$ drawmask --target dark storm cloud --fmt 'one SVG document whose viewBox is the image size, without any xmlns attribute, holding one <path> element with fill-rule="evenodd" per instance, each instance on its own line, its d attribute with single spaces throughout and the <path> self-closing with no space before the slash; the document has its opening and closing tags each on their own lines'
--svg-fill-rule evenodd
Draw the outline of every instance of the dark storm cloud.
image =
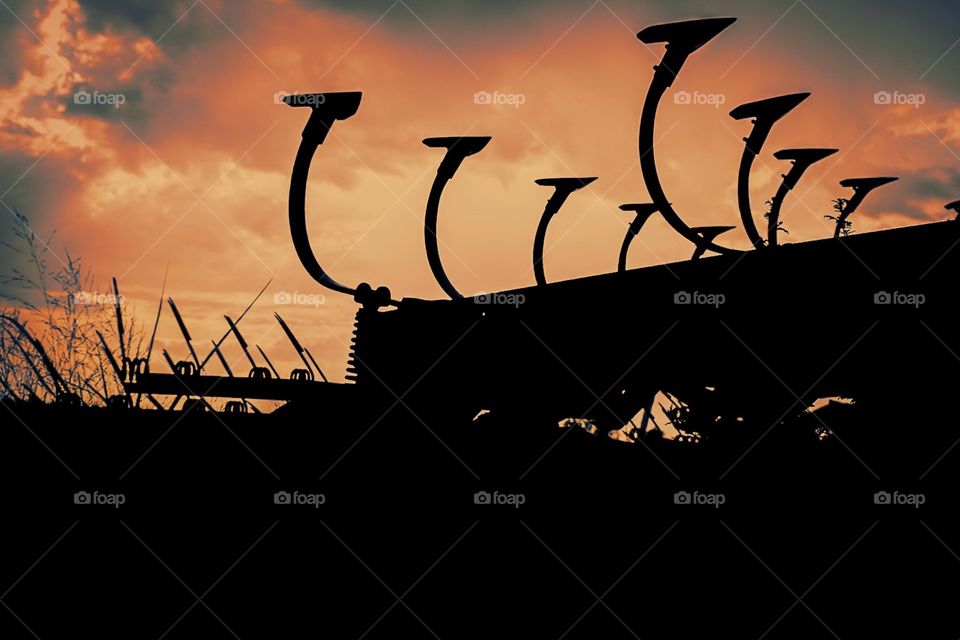
<svg viewBox="0 0 960 640">
<path fill-rule="evenodd" d="M 137 60 L 137 54 L 129 50 L 127 56 L 110 59 L 83 71 L 85 82 L 74 85 L 70 94 L 62 99 L 67 115 L 123 122 L 141 131 L 156 117 L 157 104 L 162 104 L 162 97 L 177 81 L 177 69 L 184 59 L 190 59 L 193 45 L 200 46 L 229 33 L 214 15 L 199 4 L 171 1 L 114 3 L 95 0 L 80 0 L 79 4 L 84 14 L 85 28 L 92 32 L 110 31 L 139 37 L 160 38 L 163 57 L 152 60 Z M 126 82 L 117 82 L 129 65 L 135 64 L 136 70 Z M 230 16 L 239 24 L 240 19 Z"/>
<path fill-rule="evenodd" d="M 18 210 L 34 221 L 43 221 L 55 218 L 57 205 L 65 195 L 78 187 L 79 183 L 70 167 L 51 153 L 41 159 L 37 156 L 18 151 L 0 152 L 0 194 L 4 194 L 1 199 L 9 208 Z M 0 205 L 0 226 L 6 227 L 11 214 L 7 207 Z"/>
<path fill-rule="evenodd" d="M 0 194 L 4 193 L 0 207 L 0 242 L 4 243 L 0 248 L 0 273 L 9 274 L 11 268 L 28 269 L 24 256 L 6 245 L 22 249 L 22 242 L 14 236 L 16 221 L 13 210 L 27 217 L 30 226 L 45 243 L 54 230 L 60 204 L 68 193 L 74 192 L 81 186 L 64 162 L 50 155 L 41 159 L 21 152 L 0 152 Z M 55 242 L 51 249 L 62 258 L 64 249 Z M 59 261 L 52 256 L 48 256 L 48 261 L 53 268 L 59 267 Z"/>
<path fill-rule="evenodd" d="M 489 20 L 504 19 L 527 14 L 552 15 L 572 8 L 581 7 L 581 12 L 589 8 L 593 2 L 584 3 L 573 0 L 534 0 L 530 2 L 512 2 L 505 0 L 402 0 L 406 7 L 394 0 L 298 0 L 299 5 L 311 9 L 324 8 L 346 13 L 353 13 L 376 17 L 386 14 L 385 21 L 418 22 L 413 14 L 424 20 L 455 18 L 462 20 L 465 26 L 472 24 L 474 19 Z"/>
<path fill-rule="evenodd" d="M 954 0 L 918 0 L 905 9 L 905 3 L 894 0 L 883 2 L 875 0 L 803 0 L 731 0 L 722 4 L 712 0 L 675 0 L 667 2 L 624 0 L 607 0 L 601 5 L 589 0 L 574 0 L 513 2 L 506 0 L 404 0 L 402 5 L 394 0 L 296 0 L 301 7 L 359 15 L 382 24 L 415 31 L 424 29 L 420 19 L 447 38 L 459 31 L 460 38 L 493 42 L 508 35 L 521 38 L 534 22 L 554 21 L 572 26 L 587 13 L 598 19 L 606 16 L 638 29 L 656 22 L 722 15 L 738 16 L 739 22 L 725 39 L 734 49 L 738 38 L 745 55 L 770 55 L 772 50 L 799 58 L 814 58 L 821 74 L 828 75 L 850 62 L 854 73 L 876 84 L 877 90 L 907 90 L 911 84 L 928 82 L 948 96 L 960 98 L 960 84 L 953 81 L 960 70 L 960 45 L 950 50 L 960 35 L 960 14 Z"/>
<path fill-rule="evenodd" d="M 445 39 L 459 37 L 477 42 L 494 42 L 511 34 L 520 37 L 534 23 L 552 20 L 572 24 L 587 12 L 622 21 L 637 28 L 655 22 L 725 14 L 741 18 L 735 29 L 745 48 L 754 44 L 756 56 L 769 46 L 797 55 L 853 61 L 862 75 L 886 90 L 906 89 L 906 83 L 926 81 L 937 85 L 946 95 L 960 97 L 960 86 L 952 80 L 960 70 L 960 46 L 947 53 L 960 34 L 960 15 L 953 0 L 922 0 L 911 4 L 907 12 L 902 2 L 869 0 L 803 0 L 733 0 L 719 5 L 715 0 L 675 0 L 669 3 L 629 0 L 606 0 L 601 6 L 590 0 L 403 0 L 402 5 L 395 0 L 296 0 L 297 5 L 309 10 L 329 11 L 360 16 L 383 26 L 421 32 L 425 23 Z M 228 31 L 203 3 L 194 5 L 193 0 L 78 0 L 91 31 L 132 30 L 156 39 L 165 33 L 164 48 L 171 56 L 182 56 L 198 41 L 229 36 Z M 224 22 L 237 32 L 270 14 L 271 5 L 264 3 L 224 3 L 210 6 Z M 830 74 L 832 66 L 821 65 L 821 73 Z M 26 0 L 18 0 L 17 5 L 26 6 Z"/>
<path fill-rule="evenodd" d="M 960 171 L 952 169 L 938 171 L 935 175 L 926 174 L 911 180 L 909 187 L 910 194 L 919 198 L 938 198 L 951 201 L 960 198 Z"/>
<path fill-rule="evenodd" d="M 29 41 L 35 41 L 26 28 L 34 29 L 36 25 L 36 20 L 29 9 L 30 3 L 26 0 L 5 0 L 6 8 L 0 7 L 0 88 L 15 84 L 21 73 L 25 62 L 23 52 Z"/>
<path fill-rule="evenodd" d="M 65 97 L 66 115 L 73 117 L 88 117 L 111 121 L 122 121 L 138 129 L 149 123 L 151 114 L 142 88 L 134 84 L 129 84 L 98 88 L 85 84 L 75 85 L 73 94 Z"/>
<path fill-rule="evenodd" d="M 112 0 L 79 0 L 79 4 L 86 17 L 87 27 L 93 31 L 103 31 L 110 27 L 120 30 L 131 28 L 155 39 L 159 37 L 173 25 L 182 14 L 188 10 L 193 3 L 167 0 L 126 0 L 119 2 Z M 203 8 L 198 6 L 192 10 Z"/>
<path fill-rule="evenodd" d="M 155 41 L 162 39 L 161 46 L 166 56 L 173 58 L 182 58 L 188 56 L 194 46 L 223 38 L 234 37 L 230 32 L 243 33 L 246 28 L 254 23 L 255 15 L 264 16 L 257 11 L 263 8 L 262 3 L 246 3 L 234 2 L 213 6 L 191 0 L 126 0 L 120 3 L 113 0 L 77 0 L 84 15 L 86 28 L 92 32 L 103 32 L 109 30 L 122 33 L 133 33 L 145 36 Z"/>
<path fill-rule="evenodd" d="M 839 78 L 873 83 L 877 90 L 906 91 L 921 84 L 931 85 L 948 96 L 960 97 L 960 86 L 953 80 L 960 71 L 960 46 L 951 48 L 960 36 L 960 13 L 954 0 L 920 0 L 911 3 L 871 0 L 802 0 L 738 0 L 720 5 L 710 0 L 681 0 L 671 4 L 672 19 L 721 12 L 740 17 L 734 32 L 743 44 L 745 56 L 765 55 L 778 50 L 797 59 L 810 58 L 821 75 L 829 76 L 841 69 L 849 71 Z"/>
<path fill-rule="evenodd" d="M 928 221 L 932 219 L 943 219 L 951 214 L 939 208 L 939 203 L 945 204 L 960 198 L 960 170 L 951 168 L 939 168 L 933 169 L 926 168 L 916 171 L 900 171 L 900 180 L 871 194 L 865 202 L 862 211 L 856 215 L 873 216 L 895 212 L 920 221 Z M 939 201 L 937 210 L 932 216 L 919 208 L 921 204 L 931 201 Z"/>
</svg>

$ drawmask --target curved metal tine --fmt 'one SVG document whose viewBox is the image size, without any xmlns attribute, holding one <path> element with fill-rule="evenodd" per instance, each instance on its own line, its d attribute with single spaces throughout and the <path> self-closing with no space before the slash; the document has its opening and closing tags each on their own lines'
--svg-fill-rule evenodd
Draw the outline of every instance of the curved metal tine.
<svg viewBox="0 0 960 640">
<path fill-rule="evenodd" d="M 381 287 L 375 291 L 368 285 L 358 285 L 355 289 L 336 282 L 322 267 L 313 252 L 307 233 L 305 207 L 306 190 L 310 165 L 317 147 L 322 144 L 335 121 L 348 119 L 357 112 L 362 98 L 361 91 L 352 92 L 293 94 L 284 97 L 283 102 L 292 107 L 310 107 L 310 116 L 302 132 L 302 138 L 293 167 L 288 203 L 288 214 L 291 234 L 296 252 L 304 268 L 315 281 L 334 291 L 351 295 L 359 302 L 379 306 L 396 303 L 391 297 L 388 289 Z"/>
<path fill-rule="evenodd" d="M 441 196 L 446 183 L 452 178 L 465 158 L 482 150 L 492 138 L 484 136 L 464 136 L 462 137 L 437 137 L 424 139 L 422 143 L 431 148 L 445 148 L 446 152 L 440 164 L 427 201 L 424 223 L 424 236 L 426 253 L 431 270 L 436 280 L 445 293 L 452 299 L 458 299 L 463 297 L 450 281 L 444 270 L 440 257 L 436 230 Z"/>
<path fill-rule="evenodd" d="M 228 328 L 226 332 L 222 335 L 220 339 L 213 343 L 213 348 L 200 363 L 201 372 L 207 363 L 215 354 L 215 353 L 231 334 L 232 330 Z M 250 310 L 256 303 L 272 281 L 272 277 L 264 286 L 236 319 L 234 323 L 239 324 Z M 222 358 L 222 354 L 218 354 L 218 356 Z"/>
<path fill-rule="evenodd" d="M 316 370 L 324 382 L 329 382 L 329 381 L 312 355 L 308 348 L 304 347 L 304 351 L 310 360 Z"/>
<path fill-rule="evenodd" d="M 310 357 L 317 372 L 325 383 L 329 381 L 328 380 L 319 366 L 305 347 L 303 347 L 294 334 L 292 330 L 278 313 L 275 312 L 275 317 L 293 347 L 308 371 L 313 375 L 310 362 L 306 359 L 304 354 Z"/>
<path fill-rule="evenodd" d="M 778 96 L 740 105 L 731 111 L 729 115 L 736 120 L 753 119 L 753 128 L 748 137 L 744 138 L 745 144 L 738 172 L 738 205 L 744 229 L 755 248 L 761 248 L 765 245 L 752 216 L 749 186 L 751 168 L 755 158 L 759 153 L 773 126 L 777 122 L 810 96 L 810 92 L 805 92 Z"/>
<path fill-rule="evenodd" d="M 736 21 L 736 17 L 719 17 L 658 24 L 646 28 L 637 33 L 637 38 L 645 44 L 666 43 L 666 52 L 660 63 L 654 68 L 658 73 L 662 71 L 665 78 L 670 77 L 671 84 L 688 56 L 703 46 Z"/>
<path fill-rule="evenodd" d="M 723 233 L 737 228 L 733 226 L 704 226 L 702 227 L 694 227 L 693 229 L 702 239 L 692 255 L 690 260 L 698 260 L 711 246 L 717 237 Z"/>
<path fill-rule="evenodd" d="M 169 267 L 169 261 L 165 269 L 164 276 L 162 284 L 160 297 L 158 303 L 158 307 L 150 340 L 148 344 L 147 351 L 145 359 L 148 367 L 150 361 L 162 310 L 163 302 Z M 137 407 L 139 408 L 140 404 L 141 394 L 138 394 L 137 401 Z"/>
<path fill-rule="evenodd" d="M 620 250 L 618 261 L 618 272 L 624 272 L 626 269 L 627 258 L 630 245 L 634 237 L 636 237 L 648 219 L 659 210 L 658 205 L 651 203 L 645 203 L 641 204 L 623 204 L 619 206 L 619 210 L 627 212 L 633 212 L 635 216 L 629 225 L 624 237 Z"/>
<path fill-rule="evenodd" d="M 161 348 L 161 353 L 168 366 L 173 374 L 178 376 L 177 368 L 175 363 L 169 353 L 165 348 Z M 166 410 L 171 411 L 175 409 L 180 400 L 185 396 L 180 395 L 176 395 L 170 405 Z"/>
<path fill-rule="evenodd" d="M 638 145 L 641 168 L 644 182 L 653 202 L 658 205 L 661 214 L 666 222 L 677 232 L 692 243 L 698 244 L 703 241 L 679 216 L 667 199 L 658 175 L 654 150 L 655 120 L 660 101 L 668 88 L 672 85 L 687 57 L 735 22 L 737 18 L 725 17 L 703 19 L 656 25 L 646 28 L 637 34 L 638 39 L 645 44 L 666 43 L 666 51 L 660 63 L 654 67 L 655 71 L 644 102 L 639 126 Z M 739 250 L 713 245 L 708 249 L 721 253 L 739 253 Z"/>
<path fill-rule="evenodd" d="M 956 214 L 955 220 L 960 220 L 960 199 L 946 204 L 944 208 L 951 211 L 955 212 Z"/>
<path fill-rule="evenodd" d="M 112 370 L 120 382 L 124 396 L 131 399 L 131 394 L 127 391 L 125 374 L 123 370 L 116 360 L 103 335 L 99 330 L 94 330 L 99 342 L 102 350 L 105 355 Z M 139 408 L 142 393 L 137 395 L 136 407 Z"/>
<path fill-rule="evenodd" d="M 783 180 L 771 202 L 767 228 L 767 246 L 772 247 L 778 246 L 778 234 L 781 208 L 786 195 L 796 186 L 802 176 L 810 166 L 838 152 L 839 149 L 815 148 L 780 149 L 773 154 L 776 159 L 792 161 L 791 167 L 787 173 L 782 176 Z"/>
<path fill-rule="evenodd" d="M 309 107 L 311 111 L 308 121 L 303 130 L 302 135 L 303 140 L 314 145 L 321 145 L 325 140 L 327 134 L 335 121 L 347 119 L 355 115 L 358 110 L 362 97 L 362 92 L 358 91 L 349 92 L 305 93 L 288 94 L 281 100 L 290 107 Z"/>
<path fill-rule="evenodd" d="M 588 185 L 597 179 L 596 177 L 562 177 L 558 178 L 543 178 L 535 180 L 536 184 L 543 186 L 553 187 L 554 191 L 545 206 L 536 232 L 533 250 L 533 262 L 535 279 L 538 285 L 546 285 L 542 261 L 546 232 L 549 222 L 562 206 L 570 194 Z"/>
<path fill-rule="evenodd" d="M 247 343 L 234 322 L 228 315 L 223 315 L 231 331 L 235 336 L 253 370 L 259 367 L 258 366 L 250 354 Z"/>
<path fill-rule="evenodd" d="M 220 344 L 212 340 L 211 339 L 212 348 L 211 355 L 215 354 L 219 360 L 228 377 L 233 378 L 234 375 L 230 366 L 220 348 Z M 249 400 L 242 398 L 242 402 L 246 404 L 250 404 Z M 241 322 L 243 315 L 242 313 L 241 316 L 237 318 L 236 322 Z M 233 332 L 229 329 L 226 335 L 228 336 Z"/>
<path fill-rule="evenodd" d="M 211 343 L 213 347 L 212 353 L 216 354 L 218 358 L 228 377 L 235 377 L 231 369 L 218 344 L 211 339 Z"/>
<path fill-rule="evenodd" d="M 125 345 L 125 334 L 122 310 L 120 303 L 120 296 L 116 277 L 112 277 L 112 284 L 114 295 L 114 307 L 116 319 L 119 347 L 121 356 L 121 360 L 125 365 L 128 360 Z"/>
<path fill-rule="evenodd" d="M 281 377 L 266 354 L 263 350 L 259 345 L 255 345 L 258 351 L 265 361 L 276 379 L 281 379 Z"/>
<path fill-rule="evenodd" d="M 199 370 L 201 366 L 195 350 L 192 344 L 192 340 L 180 313 L 173 300 L 172 297 L 168 297 L 167 301 L 172 311 L 191 356 L 193 359 Z"/>
<path fill-rule="evenodd" d="M 843 210 L 837 218 L 834 234 L 834 238 L 839 238 L 848 219 L 859 207 L 868 194 L 877 188 L 896 181 L 900 178 L 897 177 L 870 177 L 866 178 L 853 178 L 845 179 L 840 181 L 840 186 L 854 189 L 854 194 L 846 203 Z"/>
</svg>

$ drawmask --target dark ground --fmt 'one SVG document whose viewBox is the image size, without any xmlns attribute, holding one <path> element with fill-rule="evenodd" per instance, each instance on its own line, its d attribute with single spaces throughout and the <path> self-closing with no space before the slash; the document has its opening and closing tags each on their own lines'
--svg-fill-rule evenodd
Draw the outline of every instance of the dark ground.
<svg viewBox="0 0 960 640">
<path fill-rule="evenodd" d="M 960 335 L 955 318 L 960 226 L 941 223 L 829 241 L 608 275 L 524 290 L 525 304 L 501 307 L 464 301 L 409 301 L 389 313 L 363 315 L 351 364 L 359 384 L 312 398 L 268 416 L 10 406 L 0 436 L 5 543 L 0 575 L 0 638 L 415 637 L 766 638 L 959 637 L 960 535 L 956 513 L 960 448 L 954 399 L 960 367 Z M 700 395 L 715 385 L 725 423 L 699 448 L 658 440 L 629 445 L 557 425 L 557 418 L 597 413 L 610 424 L 623 424 L 653 388 L 693 394 L 709 423 L 714 407 Z M 797 417 L 802 403 L 837 394 L 857 397 L 858 404 Z M 727 297 L 719 307 L 674 302 L 680 292 L 718 292 Z M 924 295 L 924 304 L 904 304 L 890 295 Z M 78 493 L 92 502 L 122 500 L 124 504 L 74 504 Z M 284 497 L 323 504 L 274 504 Z M 469 421 L 480 407 L 494 411 L 476 422 Z"/>
<path fill-rule="evenodd" d="M 385 416 L 278 416 L 130 413 L 17 406 L 4 427 L 0 452 L 6 510 L 0 638 L 118 637 L 498 637 L 687 638 L 709 633 L 723 637 L 957 637 L 960 628 L 953 609 L 958 593 L 960 534 L 955 518 L 956 432 L 948 423 L 921 438 L 873 438 L 876 417 L 863 408 L 831 407 L 821 415 L 838 436 L 821 442 L 812 434 L 817 421 L 802 420 L 714 448 L 680 449 L 674 444 L 628 445 L 549 425 L 504 417 L 457 425 L 423 421 L 399 407 Z M 324 505 L 273 504 L 277 491 L 324 494 Z M 77 491 L 124 495 L 123 505 L 73 504 Z M 922 506 L 874 504 L 877 491 L 924 496 Z M 474 504 L 477 491 L 522 495 L 523 504 Z M 722 497 L 722 506 L 674 504 L 677 491 Z"/>
</svg>

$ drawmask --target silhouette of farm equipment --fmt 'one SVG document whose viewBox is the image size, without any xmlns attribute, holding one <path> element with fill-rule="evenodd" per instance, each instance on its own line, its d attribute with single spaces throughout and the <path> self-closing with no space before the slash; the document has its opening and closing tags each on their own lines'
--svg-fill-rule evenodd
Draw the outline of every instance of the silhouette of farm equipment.
<svg viewBox="0 0 960 640">
<path fill-rule="evenodd" d="M 285 400 L 306 410 L 337 402 L 360 407 L 383 407 L 401 403 L 425 414 L 466 421 L 482 410 L 553 419 L 582 417 L 615 429 L 653 406 L 659 391 L 683 401 L 693 440 L 721 428 L 760 421 L 775 424 L 821 397 L 848 396 L 863 402 L 889 403 L 913 389 L 948 391 L 949 385 L 930 363 L 931 341 L 953 339 L 957 324 L 951 321 L 960 227 L 953 221 L 850 235 L 850 218 L 870 192 L 896 179 L 885 177 L 851 178 L 840 183 L 855 190 L 851 199 L 839 199 L 833 237 L 800 243 L 780 243 L 783 201 L 811 166 L 837 152 L 829 148 L 782 149 L 772 156 L 791 163 L 771 201 L 765 229 L 759 230 L 750 201 L 750 172 L 772 129 L 811 95 L 797 92 L 736 106 L 730 117 L 751 122 L 737 174 L 739 224 L 750 243 L 746 250 L 718 243 L 734 226 L 692 226 L 674 209 L 661 184 L 654 145 L 657 109 L 689 57 L 736 21 L 727 17 L 654 25 L 637 34 L 641 43 L 666 45 L 643 102 L 638 135 L 639 162 L 649 201 L 619 206 L 632 216 L 618 254 L 616 272 L 550 283 L 543 265 L 543 247 L 549 224 L 570 196 L 597 179 L 592 177 L 550 177 L 535 182 L 552 189 L 533 240 L 534 286 L 465 298 L 444 271 L 436 232 L 442 191 L 467 158 L 483 151 L 490 137 L 431 137 L 424 144 L 444 151 L 426 206 L 423 234 L 429 267 L 448 300 L 397 299 L 386 287 L 341 284 L 322 267 L 311 248 L 307 232 L 305 201 L 311 161 L 336 122 L 354 117 L 362 103 L 360 91 L 286 96 L 288 106 L 310 108 L 293 168 L 289 196 L 289 222 L 295 251 L 310 277 L 331 291 L 352 296 L 358 305 L 346 384 L 327 383 L 314 360 L 277 316 L 305 367 L 282 380 L 261 350 L 266 367 L 258 366 L 233 320 L 226 320 L 252 366 L 250 377 L 210 377 L 191 346 L 191 361 L 170 364 L 174 374 L 141 372 L 129 379 L 127 392 Z M 691 260 L 632 270 L 627 267 L 630 244 L 651 216 L 659 216 L 693 247 Z M 191 337 L 171 302 L 188 347 Z"/>
</svg>

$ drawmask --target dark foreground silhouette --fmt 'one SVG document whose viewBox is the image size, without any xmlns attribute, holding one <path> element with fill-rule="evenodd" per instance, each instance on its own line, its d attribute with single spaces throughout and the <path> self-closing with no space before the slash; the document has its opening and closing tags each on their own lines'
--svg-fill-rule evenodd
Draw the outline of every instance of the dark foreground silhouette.
<svg viewBox="0 0 960 640">
<path fill-rule="evenodd" d="M 644 44 L 667 43 L 644 103 L 637 148 L 650 202 L 620 207 L 635 214 L 620 248 L 617 273 L 550 283 L 543 248 L 550 219 L 593 178 L 546 178 L 537 183 L 553 188 L 533 245 L 534 287 L 464 298 L 443 270 L 436 234 L 441 192 L 465 159 L 483 149 L 489 138 L 427 138 L 426 145 L 446 149 L 427 205 L 424 234 L 429 264 L 448 300 L 395 299 L 388 289 L 340 284 L 320 266 L 307 240 L 304 204 L 310 160 L 334 123 L 357 113 L 360 92 L 288 97 L 288 105 L 311 107 L 291 179 L 289 218 L 295 249 L 305 268 L 320 284 L 359 302 L 347 384 L 328 383 L 310 353 L 277 316 L 304 366 L 283 380 L 259 346 L 260 365 L 231 317 L 228 326 L 251 364 L 250 375 L 212 376 L 201 361 L 176 305 L 169 303 L 192 356 L 161 374 L 123 354 L 115 363 L 127 391 L 104 408 L 81 407 L 56 383 L 57 404 L 4 400 L 8 421 L 0 433 L 0 472 L 15 558 L 2 566 L 0 637 L 293 637 L 301 632 L 336 637 L 784 637 L 954 637 L 960 538 L 953 515 L 958 472 L 955 391 L 960 360 L 955 307 L 960 224 L 953 221 L 851 236 L 853 215 L 869 192 L 893 178 L 848 178 L 854 196 L 836 201 L 833 238 L 796 244 L 780 242 L 782 202 L 807 169 L 834 149 L 785 149 L 774 156 L 791 162 L 760 233 L 748 199 L 750 170 L 773 126 L 810 95 L 790 94 L 741 105 L 730 116 L 752 120 L 738 174 L 740 221 L 752 248 L 745 252 L 717 243 L 729 226 L 690 227 L 670 205 L 658 178 L 653 146 L 656 109 L 688 57 L 734 22 L 714 19 L 652 26 L 638 34 Z M 651 215 L 659 215 L 693 246 L 688 262 L 628 270 L 629 245 Z M 174 410 L 133 409 L 140 397 L 189 398 Z M 248 413 L 248 398 L 283 400 L 274 413 Z M 233 398 L 222 413 L 210 412 L 206 398 Z"/>
<path fill-rule="evenodd" d="M 960 542 L 955 518 L 956 450 L 934 464 L 954 443 L 950 428 L 916 429 L 917 421 L 891 422 L 852 406 L 825 407 L 820 418 L 844 439 L 815 437 L 819 421 L 792 420 L 764 435 L 733 441 L 721 450 L 668 443 L 632 446 L 556 425 L 486 416 L 473 423 L 434 423 L 396 407 L 386 417 L 305 413 L 296 416 L 187 414 L 174 425 L 166 413 L 17 407 L 32 431 L 8 422 L 0 449 L 9 558 L 3 565 L 4 602 L 40 637 L 161 637 L 213 637 L 267 638 L 311 633 L 356 637 L 435 637 L 514 635 L 549 637 L 697 637 L 709 632 L 741 637 L 793 637 L 823 638 L 886 634 L 931 636 L 953 627 L 959 563 L 952 554 Z M 0 620 L 4 638 L 35 637 L 5 610 Z M 919 507 L 895 496 L 924 496 Z"/>
</svg>

